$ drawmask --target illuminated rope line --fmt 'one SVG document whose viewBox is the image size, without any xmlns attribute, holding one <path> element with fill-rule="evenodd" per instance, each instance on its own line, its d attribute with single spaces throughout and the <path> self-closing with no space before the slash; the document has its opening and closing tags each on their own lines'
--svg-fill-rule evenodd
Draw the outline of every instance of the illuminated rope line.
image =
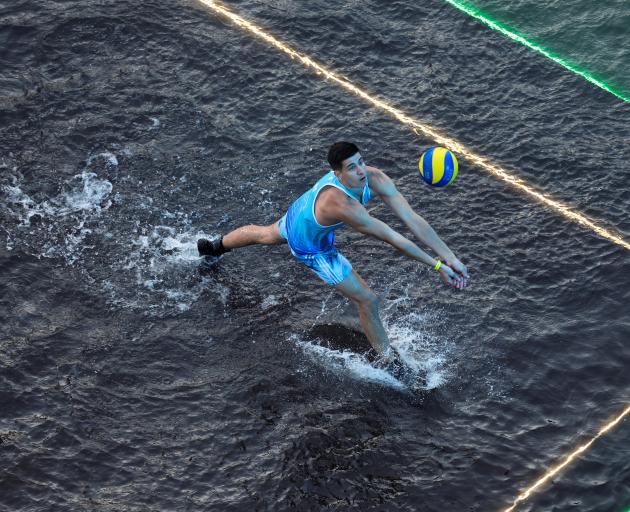
<svg viewBox="0 0 630 512">
<path fill-rule="evenodd" d="M 630 97 L 628 94 L 618 90 L 592 75 L 589 71 L 579 67 L 533 42 L 514 32 L 508 28 L 491 19 L 480 10 L 457 0 L 444 0 L 445 2 L 487 25 L 488 27 L 529 48 L 539 53 L 558 64 L 585 79 L 589 82 L 623 100 L 630 103 Z"/>
<path fill-rule="evenodd" d="M 458 142 L 441 134 L 431 127 L 412 118 L 401 111 L 355 86 L 346 78 L 334 73 L 309 57 L 291 48 L 259 27 L 211 0 L 198 0 L 203 4 L 232 21 L 236 25 L 255 35 L 286 54 L 294 60 L 298 60 L 307 67 L 363 99 L 374 106 L 386 112 L 402 123 L 411 127 L 415 134 L 423 134 L 434 141 L 469 160 L 501 180 L 524 192 L 531 197 L 570 220 L 594 232 L 600 236 L 630 251 L 630 243 L 607 229 L 598 225 L 595 221 L 583 214 L 573 210 L 570 206 L 559 201 L 535 189 L 524 180 L 509 173 L 503 169 L 491 163 L 486 159 L 468 150 Z"/>
<path fill-rule="evenodd" d="M 577 448 L 567 456 L 557 465 L 548 470 L 545 474 L 532 485 L 518 496 L 513 502 L 511 506 L 502 512 L 512 512 L 519 503 L 525 501 L 531 494 L 535 490 L 547 482 L 569 464 L 578 456 L 589 448 L 596 440 L 615 426 L 625 417 L 630 413 L 630 404 L 625 410 L 614 419 L 602 427 L 597 434 L 586 443 Z"/>
</svg>

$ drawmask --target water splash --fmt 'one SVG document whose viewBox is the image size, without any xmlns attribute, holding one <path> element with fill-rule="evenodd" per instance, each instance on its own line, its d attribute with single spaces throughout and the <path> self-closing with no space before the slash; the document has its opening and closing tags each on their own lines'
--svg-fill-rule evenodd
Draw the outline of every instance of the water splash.
<svg viewBox="0 0 630 512">
<path fill-rule="evenodd" d="M 3 185 L 0 189 L 5 197 L 5 207 L 11 217 L 18 221 L 18 233 L 26 237 L 32 252 L 39 257 L 60 257 L 70 264 L 75 263 L 83 250 L 85 238 L 93 232 L 89 225 L 113 205 L 110 198 L 113 188 L 112 183 L 92 172 L 86 166 L 84 170 L 63 183 L 61 192 L 56 196 L 38 202 L 22 189 L 23 184 L 19 176 L 12 176 L 12 185 Z M 16 243 L 14 235 L 7 238 L 7 249 L 12 250 Z"/>
<path fill-rule="evenodd" d="M 7 250 L 17 248 L 39 258 L 59 258 L 69 265 L 75 266 L 86 280 L 101 287 L 104 298 L 111 304 L 124 307 L 131 307 L 148 314 L 187 311 L 208 287 L 216 292 L 218 302 L 225 305 L 229 292 L 227 288 L 209 278 L 201 277 L 196 271 L 200 261 L 196 246 L 197 238 L 214 236 L 192 228 L 188 212 L 162 210 L 150 196 L 126 190 L 115 190 L 117 181 L 129 182 L 132 178 L 118 174 L 119 159 L 115 153 L 106 151 L 87 156 L 82 172 L 59 184 L 60 192 L 51 197 L 39 199 L 15 166 L 0 184 L 0 207 L 16 222 L 15 228 L 7 231 Z M 123 149 L 120 153 L 127 158 L 131 153 Z M 12 168 L 3 162 L 5 168 Z"/>
<path fill-rule="evenodd" d="M 316 362 L 326 367 L 326 369 L 338 375 L 349 375 L 358 380 L 375 383 L 400 390 L 406 390 L 406 386 L 382 369 L 375 368 L 369 361 L 365 355 L 360 354 L 347 350 L 338 350 L 332 349 L 312 341 L 302 340 L 296 335 L 292 335 L 291 340 L 309 356 Z"/>
<path fill-rule="evenodd" d="M 429 312 L 412 312 L 395 318 L 385 309 L 383 322 L 391 342 L 414 377 L 422 378 L 427 382 L 422 386 L 414 383 L 413 390 L 384 370 L 374 366 L 367 355 L 369 348 L 366 344 L 366 353 L 360 353 L 347 349 L 331 348 L 328 340 L 320 338 L 310 339 L 302 334 L 292 334 L 290 339 L 317 363 L 322 365 L 328 370 L 338 375 L 349 375 L 358 380 L 375 383 L 401 390 L 414 391 L 419 389 L 430 390 L 445 385 L 453 373 L 452 343 L 432 333 L 429 327 L 434 323 L 435 315 Z"/>
<path fill-rule="evenodd" d="M 200 231 L 191 230 L 183 231 L 176 227 L 165 225 L 156 225 L 147 235 L 141 234 L 130 242 L 130 249 L 118 269 L 123 281 L 127 280 L 125 276 L 135 277 L 135 296 L 131 296 L 125 282 L 119 283 L 120 277 L 110 279 L 108 287 L 112 301 L 123 304 L 128 307 L 146 308 L 150 311 L 166 309 L 170 306 L 180 311 L 187 311 L 206 289 L 214 289 L 221 303 L 225 304 L 228 294 L 227 288 L 204 277 L 199 278 L 195 271 L 200 262 L 196 242 L 199 237 L 212 238 L 212 236 Z"/>
</svg>

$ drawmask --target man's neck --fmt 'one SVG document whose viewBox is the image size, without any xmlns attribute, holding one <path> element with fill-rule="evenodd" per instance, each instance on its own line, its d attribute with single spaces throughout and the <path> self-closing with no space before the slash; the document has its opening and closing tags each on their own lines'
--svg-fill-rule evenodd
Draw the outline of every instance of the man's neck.
<svg viewBox="0 0 630 512">
<path fill-rule="evenodd" d="M 335 174 L 340 183 L 348 190 L 358 199 L 360 200 L 363 190 L 364 187 L 362 186 L 358 188 L 352 188 L 347 185 L 336 172 Z"/>
</svg>

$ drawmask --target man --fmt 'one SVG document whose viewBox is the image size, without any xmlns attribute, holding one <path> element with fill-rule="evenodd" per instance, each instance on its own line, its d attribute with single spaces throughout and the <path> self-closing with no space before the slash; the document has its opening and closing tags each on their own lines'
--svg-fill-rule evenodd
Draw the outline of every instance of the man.
<svg viewBox="0 0 630 512">
<path fill-rule="evenodd" d="M 379 315 L 378 298 L 347 260 L 334 246 L 334 231 L 346 224 L 363 234 L 369 235 L 388 243 L 405 255 L 437 270 L 443 281 L 460 290 L 467 285 L 468 275 L 467 269 L 422 217 L 415 212 L 396 188 L 393 182 L 382 170 L 365 165 L 356 145 L 348 142 L 338 142 L 329 147 L 328 160 L 332 170 L 292 204 L 285 215 L 277 222 L 268 226 L 249 225 L 241 227 L 214 241 L 201 239 L 197 242 L 200 256 L 218 256 L 233 249 L 254 244 L 288 244 L 293 256 L 313 271 L 326 283 L 332 285 L 357 306 L 361 325 L 371 345 L 386 362 L 395 358 Z M 364 206 L 374 195 L 378 195 L 406 225 L 415 236 L 439 257 L 434 258 L 383 222 L 371 216 Z"/>
</svg>

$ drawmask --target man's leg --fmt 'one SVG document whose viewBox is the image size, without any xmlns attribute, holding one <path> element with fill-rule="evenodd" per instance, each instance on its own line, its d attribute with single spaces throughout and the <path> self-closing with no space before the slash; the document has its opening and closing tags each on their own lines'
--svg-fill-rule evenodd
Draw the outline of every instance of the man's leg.
<svg viewBox="0 0 630 512">
<path fill-rule="evenodd" d="M 210 240 L 203 238 L 197 241 L 198 252 L 202 256 L 210 256 L 217 257 L 230 250 L 236 248 L 254 244 L 277 244 L 286 243 L 286 241 L 280 234 L 278 226 L 279 221 L 271 225 L 267 226 L 249 225 L 243 226 L 218 239 Z"/>
<path fill-rule="evenodd" d="M 388 359 L 391 357 L 389 340 L 380 319 L 379 310 L 378 298 L 368 285 L 355 270 L 353 270 L 342 282 L 335 286 L 342 294 L 354 302 L 358 309 L 360 323 L 371 345 L 380 355 L 384 355 Z"/>
<path fill-rule="evenodd" d="M 286 243 L 286 240 L 280 235 L 278 227 L 278 222 L 267 226 L 251 225 L 242 226 L 230 232 L 223 237 L 223 246 L 228 250 L 254 244 L 259 244 L 272 245 Z"/>
</svg>

